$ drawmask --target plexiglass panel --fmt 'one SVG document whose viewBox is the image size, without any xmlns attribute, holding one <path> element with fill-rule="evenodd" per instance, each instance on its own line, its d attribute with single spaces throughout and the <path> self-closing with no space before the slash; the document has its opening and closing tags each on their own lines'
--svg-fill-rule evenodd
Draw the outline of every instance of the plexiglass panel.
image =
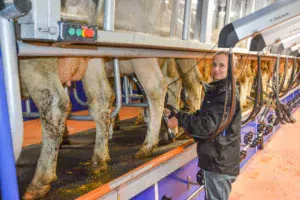
<svg viewBox="0 0 300 200">
<path fill-rule="evenodd" d="M 115 0 L 115 30 L 129 32 L 136 32 L 147 33 L 153 35 L 157 35 L 165 37 L 170 37 L 170 28 L 172 13 L 172 4 L 174 0 L 169 1 L 167 0 Z M 103 27 L 103 14 L 104 0 L 61 0 L 62 7 L 61 8 L 61 19 L 64 21 L 73 21 L 98 25 L 100 29 Z M 184 9 L 184 0 L 182 5 L 182 1 L 178 1 L 180 5 L 178 12 L 178 19 L 176 25 L 178 27 L 175 35 L 179 35 L 181 30 L 183 13 Z"/>
</svg>

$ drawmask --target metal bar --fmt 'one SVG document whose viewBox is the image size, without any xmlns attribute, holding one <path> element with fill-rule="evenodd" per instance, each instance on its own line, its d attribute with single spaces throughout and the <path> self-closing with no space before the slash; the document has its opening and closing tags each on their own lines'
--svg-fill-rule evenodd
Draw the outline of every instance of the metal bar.
<svg viewBox="0 0 300 200">
<path fill-rule="evenodd" d="M 86 115 L 72 115 L 67 119 L 71 120 L 82 121 L 93 121 L 93 120 L 92 116 Z"/>
<path fill-rule="evenodd" d="M 192 1 L 190 0 L 185 0 L 184 17 L 183 28 L 182 39 L 185 40 L 189 40 L 190 36 L 190 30 L 191 14 L 191 9 Z"/>
<path fill-rule="evenodd" d="M 69 95 L 69 89 L 66 85 L 64 88 L 66 94 Z"/>
<path fill-rule="evenodd" d="M 31 113 L 31 111 L 30 100 L 28 99 L 27 98 L 25 102 L 26 104 L 26 113 Z"/>
<path fill-rule="evenodd" d="M 222 50 L 215 47 L 212 51 L 213 45 L 209 44 L 205 44 L 196 42 L 191 42 L 174 40 L 162 39 L 166 42 L 162 42 L 164 46 L 154 46 L 158 49 L 140 48 L 118 47 L 111 47 L 103 46 L 93 49 L 86 46 L 74 46 L 70 45 L 69 48 L 64 48 L 44 46 L 39 46 L 18 41 L 18 55 L 28 57 L 35 56 L 33 57 L 62 56 L 78 56 L 101 57 L 117 57 L 130 58 L 134 57 L 139 58 L 168 58 L 172 57 L 177 58 L 202 58 L 208 52 L 207 58 L 212 58 L 214 52 Z M 248 50 L 239 48 L 234 48 L 234 54 L 249 54 L 249 59 L 253 54 L 256 58 L 257 51 L 249 52 Z M 134 46 L 148 46 L 148 40 L 146 44 L 136 44 L 130 42 L 135 42 L 134 39 L 128 43 Z M 262 56 L 262 59 L 273 58 L 278 55 L 272 54 Z M 116 46 L 121 45 L 122 44 L 118 43 L 110 44 Z M 280 56 L 283 58 L 286 56 Z M 120 38 L 122 35 L 120 33 Z M 170 42 L 167 44 L 168 40 Z M 149 43 L 150 46 L 150 40 Z"/>
<path fill-rule="evenodd" d="M 12 19 L 17 18 L 24 15 L 28 14 L 31 9 L 31 1 L 29 0 L 2 0 L 3 3 L 5 3 L 5 8 L 0 11 L 0 16 L 7 19 Z"/>
<path fill-rule="evenodd" d="M 122 107 L 149 107 L 149 104 L 141 103 L 130 103 L 126 104 L 127 103 L 123 104 L 122 103 Z"/>
<path fill-rule="evenodd" d="M 100 47 L 94 50 L 88 49 L 77 49 L 53 47 L 39 46 L 32 45 L 21 42 L 18 42 L 19 50 L 19 56 L 32 56 L 36 57 L 41 56 L 81 56 L 104 57 L 127 57 L 131 58 L 134 57 L 145 58 L 154 57 L 167 58 L 171 57 L 182 58 L 201 58 L 206 54 L 203 52 L 189 52 L 185 51 L 167 50 L 161 50 L 130 48 L 103 47 Z M 212 56 L 213 55 L 209 55 L 208 58 Z"/>
<path fill-rule="evenodd" d="M 226 10 L 225 21 L 225 25 L 229 23 L 230 23 L 230 16 L 232 4 L 232 0 L 227 0 L 226 3 Z"/>
<path fill-rule="evenodd" d="M 115 0 L 105 0 L 104 3 L 104 30 L 107 31 L 114 31 L 114 27 L 115 13 Z"/>
<path fill-rule="evenodd" d="M 133 96 L 133 90 L 132 83 L 129 83 L 129 95 L 131 99 Z"/>
<path fill-rule="evenodd" d="M 220 3 L 219 8 L 220 6 L 220 9 L 218 13 L 218 18 L 217 29 L 220 30 L 224 27 L 226 12 L 226 0 L 221 0 Z"/>
<path fill-rule="evenodd" d="M 121 108 L 122 100 L 121 84 L 120 77 L 119 62 L 118 58 L 114 58 L 113 63 L 114 61 L 114 83 L 116 99 L 116 103 L 114 107 L 114 111 L 112 112 L 110 117 L 112 118 L 116 116 Z"/>
<path fill-rule="evenodd" d="M 300 15 L 300 12 L 298 8 L 300 5 L 300 1 L 294 0 L 287 0 L 283 1 L 279 1 L 246 16 L 226 25 L 220 33 L 218 45 L 224 48 L 234 47 L 236 43 L 247 38 L 252 36 L 260 32 L 262 32 L 272 28 L 286 21 L 296 17 Z"/>
<path fill-rule="evenodd" d="M 178 17 L 179 5 L 179 0 L 173 0 L 172 5 L 171 23 L 170 28 L 170 37 L 174 37 L 176 36 L 177 24 Z"/>
<path fill-rule="evenodd" d="M 78 103 L 83 106 L 88 106 L 88 102 L 85 102 L 81 100 L 78 96 L 76 87 L 76 83 L 74 83 L 73 87 L 73 91 L 74 97 L 77 102 Z"/>
<path fill-rule="evenodd" d="M 201 18 L 202 10 L 203 2 L 202 0 L 198 0 L 197 2 L 196 17 L 195 23 L 194 34 L 194 39 L 200 41 L 200 29 L 202 28 L 201 25 Z"/>
<path fill-rule="evenodd" d="M 70 115 L 68 118 L 68 120 L 84 121 L 93 121 L 93 120 L 92 116 L 86 115 Z M 23 115 L 23 117 L 32 118 L 39 118 L 40 116 L 41 115 L 37 112 L 29 112 L 31 113 L 24 112 Z"/>
<path fill-rule="evenodd" d="M 253 13 L 255 10 L 255 0 L 252 0 L 251 3 L 251 9 L 250 10 L 246 12 L 246 15 Z M 249 37 L 247 40 L 246 50 L 247 49 L 251 48 L 250 47 L 250 45 L 252 38 L 253 37 Z"/>
<path fill-rule="evenodd" d="M 23 117 L 30 118 L 39 118 L 40 116 L 41 115 L 37 112 L 23 112 Z"/>
<path fill-rule="evenodd" d="M 17 182 L 14 155 L 13 147 L 12 142 L 12 138 L 10 124 L 8 109 L 8 102 L 6 96 L 6 92 L 4 76 L 4 66 L 1 61 L 3 57 L 0 50 L 0 119 L 1 123 L 0 128 L 0 182 L 0 188 L 2 199 L 19 199 L 18 186 Z M 5 41 L 1 40 L 2 44 Z"/>
<path fill-rule="evenodd" d="M 193 194 L 189 196 L 186 200 L 192 200 L 196 198 L 204 189 L 204 186 L 203 185 L 199 187 Z"/>
<path fill-rule="evenodd" d="M 5 85 L 7 93 L 7 97 L 9 113 L 10 121 L 11 132 L 14 146 L 14 154 L 16 161 L 20 154 L 22 149 L 23 139 L 23 125 L 22 110 L 20 90 L 19 83 L 20 83 L 19 76 L 18 65 L 18 61 L 16 47 L 16 42 L 14 24 L 13 20 L 7 20 L 3 18 L 0 18 L 0 36 L 2 55 L 3 68 L 4 68 Z"/>
<path fill-rule="evenodd" d="M 129 99 L 128 86 L 128 77 L 126 76 L 124 76 L 124 85 L 125 99 L 125 103 L 128 104 L 129 103 Z"/>
</svg>

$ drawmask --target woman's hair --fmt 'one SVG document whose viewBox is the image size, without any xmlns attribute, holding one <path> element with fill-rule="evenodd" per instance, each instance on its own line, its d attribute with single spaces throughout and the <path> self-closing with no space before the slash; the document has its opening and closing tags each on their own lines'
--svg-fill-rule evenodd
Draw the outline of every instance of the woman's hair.
<svg viewBox="0 0 300 200">
<path fill-rule="evenodd" d="M 213 56 L 213 58 L 218 55 L 227 55 L 228 57 L 229 52 L 227 51 L 220 51 L 216 52 Z M 233 53 L 233 67 L 236 67 L 237 65 L 237 55 L 236 57 Z"/>
</svg>

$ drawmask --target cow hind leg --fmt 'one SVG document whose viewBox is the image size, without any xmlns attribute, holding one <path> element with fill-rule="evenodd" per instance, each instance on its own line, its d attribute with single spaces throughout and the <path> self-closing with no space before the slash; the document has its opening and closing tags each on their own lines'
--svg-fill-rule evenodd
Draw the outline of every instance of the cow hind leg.
<svg viewBox="0 0 300 200">
<path fill-rule="evenodd" d="M 57 178 L 56 173 L 56 169 L 59 146 L 62 139 L 62 136 L 65 129 L 65 124 L 67 116 L 70 111 L 70 102 L 68 97 L 64 91 L 59 79 L 57 71 L 57 59 L 46 59 L 26 60 L 20 62 L 20 68 L 22 80 L 39 111 L 40 112 L 42 128 L 42 147 L 40 156 L 37 165 L 34 177 L 26 191 L 25 195 L 22 197 L 25 199 L 35 199 L 43 197 L 50 189 L 50 183 Z"/>
<path fill-rule="evenodd" d="M 83 78 L 83 83 L 89 106 L 90 113 L 94 120 L 96 124 L 96 137 L 94 149 L 94 153 L 92 158 L 91 169 L 91 173 L 98 173 L 107 170 L 107 166 L 106 162 L 110 161 L 110 158 L 108 148 L 108 136 L 111 123 L 110 116 L 110 109 L 114 99 L 114 94 L 108 81 L 104 68 L 104 64 L 103 59 L 90 59 L 88 65 L 86 72 Z"/>
<path fill-rule="evenodd" d="M 180 78 L 179 80 L 179 75 L 177 71 L 176 66 L 175 59 L 167 59 L 162 69 L 162 72 L 168 84 L 167 97 L 168 95 L 167 101 L 166 103 L 176 108 L 177 109 L 179 109 L 180 99 L 180 95 L 182 87 L 182 82 Z M 170 143 L 167 132 L 164 132 L 161 138 L 160 144 L 166 144 Z M 176 136 L 177 137 L 180 135 L 178 131 L 178 127 L 174 127 L 172 131 Z"/>
<path fill-rule="evenodd" d="M 130 60 L 132 66 L 137 76 L 145 91 L 148 100 L 150 113 L 149 120 L 149 124 L 146 137 L 142 146 L 138 153 L 136 155 L 137 158 L 147 157 L 151 155 L 154 148 L 158 145 L 162 114 L 164 106 L 164 103 L 167 85 L 165 80 L 161 72 L 158 64 L 157 59 L 151 59 L 136 59 Z"/>
<path fill-rule="evenodd" d="M 65 131 L 64 129 L 62 140 L 60 145 L 62 146 L 63 145 L 71 145 L 71 142 L 69 132 L 66 124 L 65 126 Z"/>
</svg>

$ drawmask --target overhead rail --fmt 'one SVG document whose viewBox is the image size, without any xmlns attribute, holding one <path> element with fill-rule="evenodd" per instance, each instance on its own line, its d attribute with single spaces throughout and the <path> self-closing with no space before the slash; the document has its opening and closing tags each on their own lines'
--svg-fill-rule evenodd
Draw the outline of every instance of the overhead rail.
<svg viewBox="0 0 300 200">
<path fill-rule="evenodd" d="M 270 52 L 274 54 L 280 54 L 286 49 L 291 48 L 291 47 L 300 43 L 300 32 L 298 33 L 287 38 L 286 38 L 280 42 L 275 44 L 271 46 L 271 48 Z"/>
<path fill-rule="evenodd" d="M 296 34 L 300 32 L 300 16 L 298 16 L 285 22 L 266 31 L 264 31 L 258 34 L 251 40 L 250 49 L 252 51 L 262 51 L 265 47 L 275 43 L 279 42 L 284 39 Z"/>
<path fill-rule="evenodd" d="M 228 48 L 233 47 L 240 41 L 252 36 L 254 36 L 259 33 L 267 30 L 284 22 L 288 20 L 296 17 L 300 15 L 300 11 L 299 9 L 300 5 L 300 1 L 296 0 L 283 0 L 272 4 L 264 8 L 257 11 L 226 25 L 221 31 L 219 37 L 219 47 Z"/>
</svg>

